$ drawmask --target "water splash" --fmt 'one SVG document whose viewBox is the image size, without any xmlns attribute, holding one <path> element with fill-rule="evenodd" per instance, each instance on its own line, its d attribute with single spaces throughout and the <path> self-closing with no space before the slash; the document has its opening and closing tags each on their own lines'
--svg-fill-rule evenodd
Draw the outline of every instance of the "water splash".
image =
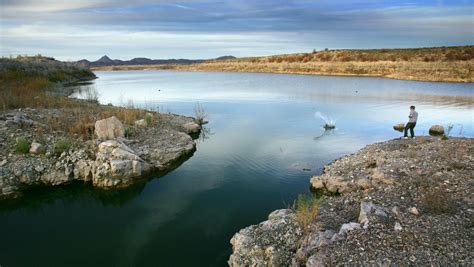
<svg viewBox="0 0 474 267">
<path fill-rule="evenodd" d="M 315 117 L 318 118 L 322 119 L 325 123 L 324 128 L 327 129 L 333 129 L 335 128 L 335 124 L 337 119 L 333 119 L 329 117 L 324 115 L 320 112 L 319 111 L 315 113 Z"/>
</svg>

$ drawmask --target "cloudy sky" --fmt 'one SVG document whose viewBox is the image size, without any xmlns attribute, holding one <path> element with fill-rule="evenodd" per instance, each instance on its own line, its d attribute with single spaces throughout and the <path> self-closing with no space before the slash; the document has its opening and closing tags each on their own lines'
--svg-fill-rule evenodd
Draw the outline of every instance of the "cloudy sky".
<svg viewBox="0 0 474 267">
<path fill-rule="evenodd" d="M 0 47 L 2 56 L 22 54 L 41 54 L 55 57 L 62 60 L 95 59 L 108 54 L 111 58 L 126 59 L 137 57 L 162 58 L 212 58 L 224 55 L 245 56 L 267 55 L 308 51 L 327 48 L 370 48 L 415 47 L 474 44 L 474 5 L 472 0 L 433 1 L 413 0 L 256 0 L 185 0 L 179 1 L 161 0 L 0 0 Z"/>
</svg>

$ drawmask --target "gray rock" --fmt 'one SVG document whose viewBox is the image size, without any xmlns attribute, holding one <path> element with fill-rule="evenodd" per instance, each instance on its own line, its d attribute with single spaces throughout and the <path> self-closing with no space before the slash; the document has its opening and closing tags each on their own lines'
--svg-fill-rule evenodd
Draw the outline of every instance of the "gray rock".
<svg viewBox="0 0 474 267">
<path fill-rule="evenodd" d="M 30 146 L 29 152 L 32 154 L 41 154 L 45 152 L 45 149 L 43 145 L 37 142 L 32 142 Z"/>
<path fill-rule="evenodd" d="M 401 132 L 404 130 L 405 126 L 405 125 L 404 123 L 400 123 L 393 126 L 394 131 L 395 130 Z"/>
<path fill-rule="evenodd" d="M 200 132 L 201 128 L 197 123 L 193 122 L 189 122 L 184 124 L 183 123 L 182 127 L 185 133 L 186 132 L 188 134 L 195 134 Z"/>
<path fill-rule="evenodd" d="M 359 215 L 358 222 L 363 225 L 363 228 L 366 229 L 369 225 L 370 219 L 369 221 L 369 216 L 373 214 L 374 215 L 381 217 L 386 217 L 388 216 L 386 212 L 384 211 L 382 207 L 375 205 L 371 202 L 362 201 Z"/>
<path fill-rule="evenodd" d="M 136 126 L 141 127 L 147 127 L 148 125 L 145 119 L 141 119 L 134 122 L 135 127 Z"/>
<path fill-rule="evenodd" d="M 271 214 L 268 220 L 259 224 L 248 227 L 240 231 L 232 237 L 231 242 L 233 249 L 233 253 L 230 257 L 228 263 L 231 266 L 290 266 L 294 253 L 298 245 L 299 240 L 302 235 L 302 231 L 296 222 L 294 212 L 290 210 L 279 210 Z"/>
<path fill-rule="evenodd" d="M 96 121 L 95 126 L 95 133 L 99 140 L 106 140 L 115 139 L 120 137 L 124 137 L 124 135 L 125 131 L 122 123 L 114 116 L 111 117 L 106 119 Z"/>
<path fill-rule="evenodd" d="M 444 134 L 444 127 L 440 125 L 434 125 L 432 126 L 431 126 L 429 130 L 429 134 L 433 136 L 440 136 Z"/>
</svg>

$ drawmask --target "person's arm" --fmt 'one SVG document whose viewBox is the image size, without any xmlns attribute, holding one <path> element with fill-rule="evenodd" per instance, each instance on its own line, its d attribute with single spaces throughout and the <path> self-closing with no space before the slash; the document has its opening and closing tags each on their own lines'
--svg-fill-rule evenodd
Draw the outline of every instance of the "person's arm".
<svg viewBox="0 0 474 267">
<path fill-rule="evenodd" d="M 412 118 L 413 116 L 413 112 L 410 111 L 409 116 L 407 117 Z"/>
</svg>

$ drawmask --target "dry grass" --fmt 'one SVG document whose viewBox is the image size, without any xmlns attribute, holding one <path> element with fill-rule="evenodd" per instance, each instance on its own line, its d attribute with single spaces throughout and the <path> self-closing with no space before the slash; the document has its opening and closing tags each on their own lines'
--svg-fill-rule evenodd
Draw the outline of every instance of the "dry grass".
<svg viewBox="0 0 474 267">
<path fill-rule="evenodd" d="M 451 198 L 450 194 L 440 187 L 436 187 L 438 188 L 427 190 L 423 196 L 422 201 L 423 208 L 427 211 L 433 214 L 451 214 L 456 213 L 456 205 L 455 201 Z"/>
<path fill-rule="evenodd" d="M 207 61 L 203 63 L 187 65 L 152 65 L 101 67 L 96 69 L 106 70 L 173 69 L 187 71 L 210 71 L 243 72 L 284 73 L 353 76 L 374 76 L 411 80 L 458 82 L 474 82 L 474 46 L 423 48 L 417 49 L 389 49 L 367 50 L 332 50 L 309 53 L 247 58 L 213 61 Z"/>
<path fill-rule="evenodd" d="M 318 213 L 318 210 L 324 198 L 317 198 L 311 195 L 300 194 L 297 199 L 293 205 L 293 209 L 296 213 L 296 219 L 298 223 L 303 230 L 306 234 L 310 229 L 311 224 L 315 221 Z"/>
</svg>

